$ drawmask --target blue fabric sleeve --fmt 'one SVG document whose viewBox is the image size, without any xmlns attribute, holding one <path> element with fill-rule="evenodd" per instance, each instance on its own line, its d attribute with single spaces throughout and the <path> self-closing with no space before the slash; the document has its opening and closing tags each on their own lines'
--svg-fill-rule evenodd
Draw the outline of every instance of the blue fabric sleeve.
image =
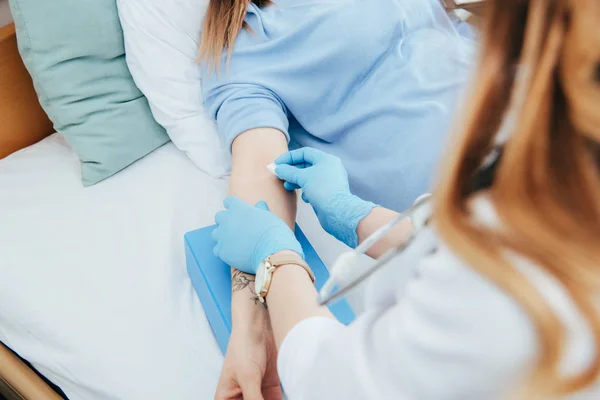
<svg viewBox="0 0 600 400">
<path fill-rule="evenodd" d="M 204 99 L 206 109 L 210 117 L 216 120 L 223 143 L 231 153 L 231 145 L 238 135 L 248 130 L 256 128 L 273 128 L 281 131 L 290 142 L 288 130 L 289 124 L 287 110 L 284 104 L 278 96 L 270 90 L 262 86 L 249 83 L 224 83 L 211 87 L 209 78 L 207 88 L 205 88 Z"/>
</svg>

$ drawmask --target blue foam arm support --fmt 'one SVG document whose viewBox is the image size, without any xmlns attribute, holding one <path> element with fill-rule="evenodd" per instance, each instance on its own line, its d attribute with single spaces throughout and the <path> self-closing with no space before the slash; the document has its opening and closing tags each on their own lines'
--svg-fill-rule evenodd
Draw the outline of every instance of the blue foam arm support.
<svg viewBox="0 0 600 400">
<path fill-rule="evenodd" d="M 213 254 L 214 243 L 211 236 L 215 226 L 205 228 L 190 232 L 185 235 L 185 246 L 187 269 L 193 286 L 205 311 L 209 323 L 221 350 L 225 354 L 232 327 L 231 302 L 231 277 L 230 268 Z M 315 275 L 317 291 L 319 290 L 329 277 L 329 272 L 299 227 L 295 226 L 295 233 L 298 240 L 301 244 L 307 261 Z M 345 299 L 330 305 L 330 310 L 339 321 L 347 325 L 355 319 L 355 314 Z"/>
</svg>

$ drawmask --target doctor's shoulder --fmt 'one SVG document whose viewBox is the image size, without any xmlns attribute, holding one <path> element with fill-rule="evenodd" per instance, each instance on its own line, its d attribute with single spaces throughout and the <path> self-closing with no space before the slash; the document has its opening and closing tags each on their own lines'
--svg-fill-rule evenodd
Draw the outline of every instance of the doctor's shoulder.
<svg viewBox="0 0 600 400">
<path fill-rule="evenodd" d="M 503 289 L 487 276 L 479 272 L 479 266 L 472 265 L 454 252 L 437 233 L 434 222 L 431 226 L 435 243 L 434 250 L 423 256 L 415 265 L 414 277 L 398 300 L 413 317 L 405 318 L 405 329 L 414 331 L 408 335 L 422 342 L 411 348 L 422 348 L 421 356 L 433 374 L 431 384 L 435 381 L 440 393 L 432 386 L 417 391 L 438 398 L 491 399 L 509 398 L 528 381 L 539 360 L 539 341 L 536 325 L 517 297 Z M 526 258 L 514 252 L 506 251 L 505 257 L 510 268 L 514 268 L 541 296 L 563 327 L 564 345 L 560 352 L 560 375 L 568 376 L 580 374 L 593 361 L 596 351 L 593 333 L 570 296 L 568 291 L 559 280 Z M 468 202 L 475 223 L 488 227 L 502 229 L 502 224 L 488 195 L 479 194 Z M 600 385 L 597 384 L 571 398 L 593 399 L 600 398 Z"/>
</svg>

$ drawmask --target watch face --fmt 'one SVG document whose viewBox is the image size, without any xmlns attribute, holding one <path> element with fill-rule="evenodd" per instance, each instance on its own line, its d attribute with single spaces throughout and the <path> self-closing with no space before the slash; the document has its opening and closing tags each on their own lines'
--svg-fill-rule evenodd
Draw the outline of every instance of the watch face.
<svg viewBox="0 0 600 400">
<path fill-rule="evenodd" d="M 259 265 L 255 278 L 255 291 L 257 296 L 261 296 L 260 295 L 264 288 L 265 279 L 265 275 L 266 267 L 265 269 L 265 264 L 264 262 Z"/>
</svg>

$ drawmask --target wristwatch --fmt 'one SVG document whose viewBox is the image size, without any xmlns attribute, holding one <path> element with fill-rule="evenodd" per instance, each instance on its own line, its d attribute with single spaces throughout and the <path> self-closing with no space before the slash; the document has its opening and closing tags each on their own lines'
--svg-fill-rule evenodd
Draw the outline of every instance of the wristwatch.
<svg viewBox="0 0 600 400">
<path fill-rule="evenodd" d="M 258 299 L 261 303 L 265 303 L 265 299 L 269 292 L 274 271 L 279 267 L 285 265 L 296 265 L 305 269 L 314 284 L 315 280 L 314 274 L 306 262 L 297 254 L 276 254 L 268 257 L 262 262 L 260 264 L 257 270 L 255 281 L 255 289 Z"/>
</svg>

